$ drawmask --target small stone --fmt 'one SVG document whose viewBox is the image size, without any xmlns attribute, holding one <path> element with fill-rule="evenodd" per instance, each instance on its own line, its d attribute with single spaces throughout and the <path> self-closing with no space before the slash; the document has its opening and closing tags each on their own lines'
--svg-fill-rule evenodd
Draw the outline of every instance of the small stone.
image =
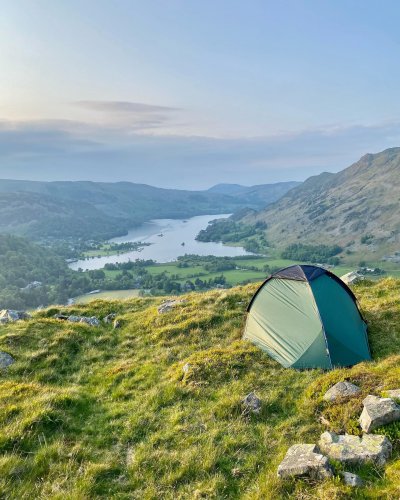
<svg viewBox="0 0 400 500">
<path fill-rule="evenodd" d="M 389 390 L 385 391 L 385 392 L 389 398 L 400 399 L 400 389 L 396 389 L 394 390 Z"/>
<path fill-rule="evenodd" d="M 242 400 L 242 404 L 245 408 L 245 411 L 250 412 L 257 414 L 261 411 L 261 407 L 262 403 L 260 399 L 256 396 L 254 392 L 252 392 L 245 396 L 246 397 Z"/>
<path fill-rule="evenodd" d="M 114 320 L 113 324 L 113 328 L 116 329 L 117 329 L 121 328 L 122 324 L 120 320 Z"/>
<path fill-rule="evenodd" d="M 365 435 L 361 438 L 353 435 L 339 435 L 333 432 L 327 432 L 322 433 L 319 444 L 321 451 L 331 458 L 340 461 L 346 465 L 363 464 L 369 462 L 373 462 L 380 466 L 384 465 L 391 454 L 392 450 L 392 445 L 386 436 L 378 435 Z"/>
<path fill-rule="evenodd" d="M 9 354 L 5 352 L 1 351 L 0 352 L 0 368 L 6 368 L 11 365 L 15 362 L 14 358 Z"/>
<path fill-rule="evenodd" d="M 185 374 L 188 373 L 191 367 L 192 366 L 188 363 L 186 363 L 183 367 L 182 369 Z"/>
<path fill-rule="evenodd" d="M 175 307 L 179 304 L 185 302 L 184 300 L 167 300 L 161 304 L 158 308 L 158 313 L 161 314 L 169 312 Z"/>
<path fill-rule="evenodd" d="M 364 399 L 363 403 L 364 407 L 361 415 L 359 419 L 360 425 L 364 432 L 368 433 L 381 426 L 395 421 L 400 420 L 400 406 L 390 398 L 380 398 L 376 396 L 370 395 Z"/>
<path fill-rule="evenodd" d="M 54 319 L 63 320 L 68 320 L 68 316 L 67 315 L 63 315 L 63 314 L 58 313 L 54 315 Z"/>
<path fill-rule="evenodd" d="M 345 483 L 346 484 L 353 487 L 362 487 L 364 483 L 362 479 L 356 474 L 348 472 L 345 471 L 340 473 Z"/>
<path fill-rule="evenodd" d="M 333 473 L 327 457 L 319 453 L 318 447 L 314 444 L 297 444 L 290 447 L 287 452 L 284 459 L 278 467 L 277 473 L 278 477 L 283 478 L 309 477 L 313 479 L 323 479 L 332 477 Z"/>
<path fill-rule="evenodd" d="M 112 323 L 115 319 L 117 315 L 115 314 L 117 313 L 111 313 L 109 314 L 103 318 L 103 321 L 107 324 L 108 324 Z"/>
<path fill-rule="evenodd" d="M 323 398 L 326 401 L 332 402 L 339 398 L 349 397 L 357 394 L 361 391 L 359 387 L 351 383 L 346 381 L 342 381 L 337 383 L 326 392 Z"/>
</svg>

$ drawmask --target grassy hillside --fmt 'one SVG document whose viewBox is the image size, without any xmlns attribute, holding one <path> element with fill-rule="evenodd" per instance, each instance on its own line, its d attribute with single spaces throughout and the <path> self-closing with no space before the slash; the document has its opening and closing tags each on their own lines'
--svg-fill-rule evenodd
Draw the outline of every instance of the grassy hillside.
<svg viewBox="0 0 400 500">
<path fill-rule="evenodd" d="M 83 324 L 63 323 L 52 318 L 56 308 L 37 313 L 32 320 L 2 327 L 0 331 L 0 348 L 14 356 L 17 362 L 0 375 L 0 491 L 4 498 L 40 498 L 53 499 L 76 498 L 243 498 L 247 499 L 314 498 L 398 498 L 400 494 L 400 434 L 398 426 L 387 426 L 395 451 L 385 470 L 365 466 L 360 472 L 368 486 L 356 493 L 336 478 L 322 483 L 281 481 L 276 478 L 276 468 L 290 445 L 299 442 L 315 442 L 324 428 L 318 421 L 321 412 L 334 429 L 358 432 L 354 421 L 360 412 L 362 396 L 400 386 L 400 280 L 387 279 L 374 284 L 363 283 L 354 289 L 369 322 L 369 333 L 374 362 L 327 373 L 317 370 L 300 372 L 284 369 L 253 346 L 240 340 L 246 305 L 256 286 L 188 295 L 173 311 L 159 315 L 156 309 L 161 300 L 147 298 L 110 302 L 100 301 L 68 309 L 72 313 L 102 316 L 116 311 L 123 327 L 114 331 L 110 325 L 93 328 Z M 339 405 L 321 402 L 328 386 L 344 378 L 359 384 L 363 390 L 360 397 Z M 263 402 L 261 414 L 249 417 L 243 414 L 240 401 L 249 391 L 255 391 Z M 190 367 L 185 374 L 182 369 L 187 362 Z"/>
<path fill-rule="evenodd" d="M 258 220 L 267 223 L 266 237 L 269 242 L 279 247 L 296 242 L 339 244 L 357 255 L 367 254 L 377 257 L 398 249 L 400 238 L 400 220 L 398 216 L 400 208 L 400 186 L 398 179 L 400 172 L 400 148 L 392 148 L 377 154 L 366 154 L 357 163 L 336 174 L 325 173 L 310 178 L 301 185 L 293 189 L 275 203 L 256 215 L 245 216 L 244 220 L 251 225 Z"/>
<path fill-rule="evenodd" d="M 206 214 L 213 214 L 233 212 L 247 206 L 262 208 L 288 191 L 293 183 L 282 183 L 256 187 L 255 191 L 247 187 L 245 193 L 232 195 L 209 191 L 190 191 L 158 188 L 146 185 L 126 182 L 107 183 L 89 182 L 42 182 L 7 180 L 0 180 L 0 232 L 5 232 L 23 235 L 38 239 L 49 238 L 68 239 L 66 238 L 103 239 L 125 234 L 128 228 L 154 218 L 178 218 Z"/>
</svg>

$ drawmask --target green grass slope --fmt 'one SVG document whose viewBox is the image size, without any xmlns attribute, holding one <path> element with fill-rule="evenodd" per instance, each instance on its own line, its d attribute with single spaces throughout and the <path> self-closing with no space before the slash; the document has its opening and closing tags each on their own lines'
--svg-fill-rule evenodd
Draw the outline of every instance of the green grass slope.
<svg viewBox="0 0 400 500">
<path fill-rule="evenodd" d="M 187 296 L 173 311 L 159 315 L 157 309 L 160 299 L 145 298 L 111 302 L 99 301 L 67 309 L 72 313 L 102 316 L 117 311 L 123 327 L 114 331 L 110 325 L 92 328 L 84 324 L 65 323 L 51 318 L 56 308 L 38 312 L 32 320 L 5 326 L 0 328 L 0 348 L 14 356 L 17 362 L 0 375 L 0 490 L 2 498 L 90 499 L 95 498 L 142 499 L 163 498 L 296 499 L 395 498 L 400 497 L 400 428 L 394 425 L 384 428 L 394 444 L 394 454 L 384 470 L 366 466 L 360 472 L 368 485 L 356 492 L 336 478 L 322 483 L 281 481 L 276 478 L 276 470 L 288 447 L 296 442 L 315 442 L 324 428 L 318 421 L 322 413 L 332 429 L 359 432 L 356 421 L 361 409 L 361 400 L 366 394 L 400 386 L 400 280 L 388 279 L 375 283 L 363 283 L 355 289 L 370 325 L 370 341 L 375 361 L 327 373 L 317 370 L 299 372 L 281 367 L 252 345 L 241 340 L 246 305 L 256 285 Z M 322 396 L 330 385 L 345 378 L 362 387 L 361 397 L 338 404 L 323 403 Z M 261 414 L 248 417 L 243 413 L 240 401 L 249 391 L 255 391 L 263 402 Z M 187 362 L 191 366 L 184 375 L 182 368 Z"/>
</svg>

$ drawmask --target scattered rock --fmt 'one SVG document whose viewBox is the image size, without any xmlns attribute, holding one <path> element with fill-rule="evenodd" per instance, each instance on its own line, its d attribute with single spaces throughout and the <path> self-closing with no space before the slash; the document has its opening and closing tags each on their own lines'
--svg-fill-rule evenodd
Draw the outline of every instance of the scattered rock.
<svg viewBox="0 0 400 500">
<path fill-rule="evenodd" d="M 116 313 L 111 313 L 109 314 L 103 318 L 103 321 L 107 324 L 113 323 L 117 315 Z"/>
<path fill-rule="evenodd" d="M 91 326 L 100 326 L 100 322 L 98 318 L 94 316 L 92 317 L 78 316 L 74 315 L 70 315 L 67 319 L 68 321 L 76 323 L 85 323 Z"/>
<path fill-rule="evenodd" d="M 80 321 L 81 323 L 85 323 L 91 326 L 100 326 L 100 322 L 99 319 L 93 316 L 94 317 L 81 317 Z"/>
<path fill-rule="evenodd" d="M 5 324 L 21 320 L 25 320 L 31 318 L 30 314 L 26 313 L 25 311 L 21 311 L 6 309 L 0 311 L 0 324 Z"/>
<path fill-rule="evenodd" d="M 79 316 L 73 315 L 71 315 L 67 317 L 68 321 L 73 322 L 79 322 L 81 321 L 81 317 Z"/>
<path fill-rule="evenodd" d="M 359 387 L 347 381 L 343 381 L 336 384 L 327 391 L 323 397 L 324 400 L 330 402 L 334 401 L 339 398 L 348 397 L 358 394 L 360 391 Z"/>
<path fill-rule="evenodd" d="M 277 474 L 279 478 L 300 477 L 309 477 L 313 479 L 323 479 L 332 477 L 333 473 L 327 457 L 319 453 L 318 447 L 314 444 L 297 444 L 290 447 L 287 452 L 284 459 L 278 467 Z"/>
<path fill-rule="evenodd" d="M 361 438 L 357 436 L 349 435 L 337 435 L 336 433 L 327 431 L 322 434 L 319 443 L 320 450 L 331 458 L 339 461 L 347 465 L 362 464 L 368 462 L 373 462 L 380 466 L 384 465 L 391 454 L 392 450 L 392 446 L 387 437 L 380 435 L 365 435 Z"/>
<path fill-rule="evenodd" d="M 113 323 L 113 327 L 114 329 L 118 329 L 121 328 L 122 324 L 120 320 L 115 319 Z"/>
<path fill-rule="evenodd" d="M 385 391 L 385 392 L 389 398 L 400 399 L 400 389 L 396 389 L 394 390 L 389 390 Z"/>
<path fill-rule="evenodd" d="M 58 313 L 53 316 L 56 319 L 60 320 L 64 320 L 64 321 L 68 320 L 68 316 L 63 314 Z"/>
<path fill-rule="evenodd" d="M 14 358 L 9 354 L 5 352 L 1 351 L 0 352 L 0 368 L 2 369 L 6 368 L 15 362 Z"/>
<path fill-rule="evenodd" d="M 364 483 L 362 479 L 356 474 L 348 472 L 345 471 L 340 473 L 345 483 L 346 484 L 353 487 L 362 487 Z"/>
<path fill-rule="evenodd" d="M 368 395 L 363 402 L 364 407 L 359 420 L 362 430 L 367 433 L 371 432 L 378 427 L 395 421 L 400 420 L 400 406 L 390 398 L 381 398 L 372 395 Z"/>
<path fill-rule="evenodd" d="M 158 307 L 158 313 L 161 314 L 168 312 L 169 312 L 175 307 L 179 304 L 185 302 L 184 300 L 168 300 L 164 302 Z"/>
<path fill-rule="evenodd" d="M 245 408 L 245 411 L 249 413 L 249 412 L 257 414 L 261 411 L 261 405 L 262 403 L 260 399 L 256 396 L 254 392 L 252 392 L 245 396 L 246 397 L 242 400 L 242 404 Z"/>
</svg>

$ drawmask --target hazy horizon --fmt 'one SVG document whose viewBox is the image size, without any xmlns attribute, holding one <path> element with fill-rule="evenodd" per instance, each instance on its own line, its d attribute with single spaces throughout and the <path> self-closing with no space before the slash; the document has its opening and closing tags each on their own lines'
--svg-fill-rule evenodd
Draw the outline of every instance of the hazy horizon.
<svg viewBox="0 0 400 500">
<path fill-rule="evenodd" d="M 290 1 L 279 3 L 256 1 L 249 4 L 235 1 L 203 2 L 120 1 L 116 4 L 101 0 L 58 2 L 43 0 L 37 2 L 4 0 L 0 28 L 5 43 L 0 44 L 0 178 L 54 180 L 127 181 L 169 188 L 204 189 L 218 183 L 261 184 L 293 180 L 300 181 L 323 171 L 338 172 L 369 152 L 377 152 L 400 144 L 400 105 L 397 96 L 400 80 L 400 70 L 394 62 L 397 58 L 400 39 L 397 23 L 400 5 L 392 0 L 380 5 L 373 1 L 344 2 Z"/>
</svg>

